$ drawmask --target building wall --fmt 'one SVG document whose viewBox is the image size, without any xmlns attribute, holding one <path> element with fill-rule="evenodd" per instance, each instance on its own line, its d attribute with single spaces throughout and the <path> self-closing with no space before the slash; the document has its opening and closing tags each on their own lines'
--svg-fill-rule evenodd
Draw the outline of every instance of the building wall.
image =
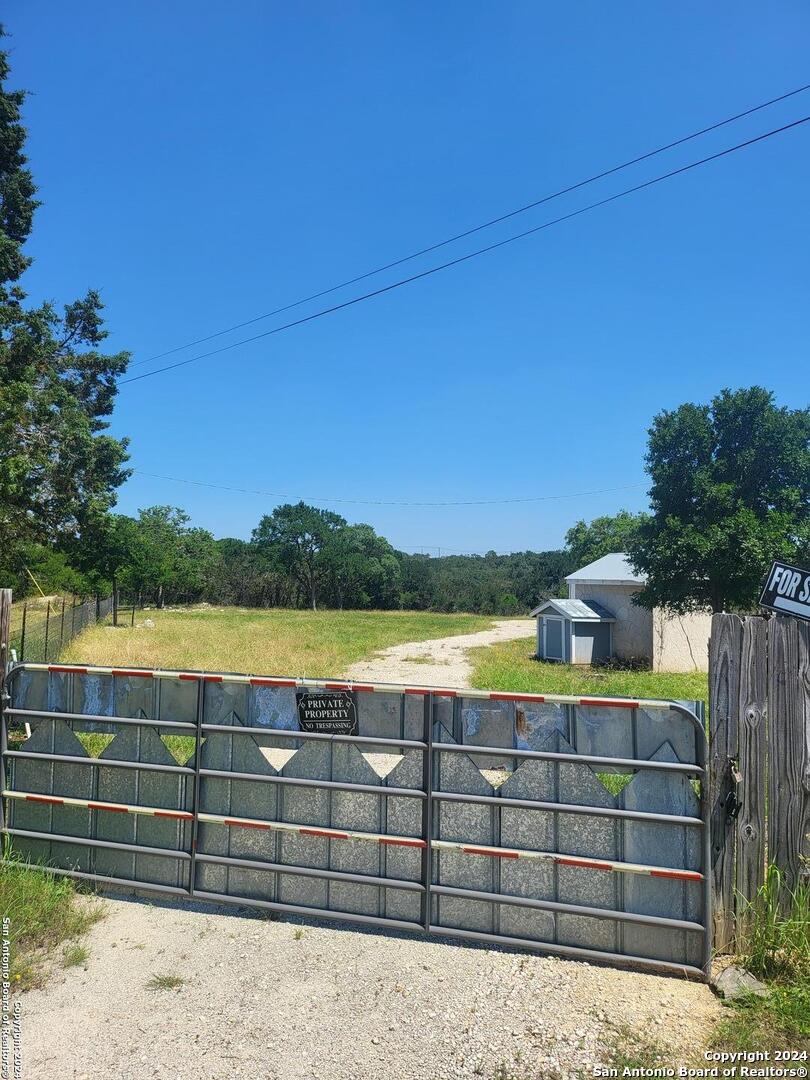
<svg viewBox="0 0 810 1080">
<path fill-rule="evenodd" d="M 638 585 L 596 584 L 581 582 L 576 584 L 576 599 L 592 600 L 601 604 L 615 615 L 617 621 L 613 625 L 613 649 L 614 655 L 625 658 L 641 658 L 653 662 L 653 622 L 652 613 L 633 604 L 631 599 L 639 590 Z"/>
<path fill-rule="evenodd" d="M 708 648 L 712 617 L 710 612 L 700 612 L 683 615 L 671 615 L 659 608 L 653 610 L 653 645 L 652 666 L 655 671 L 682 672 L 708 670 Z"/>
</svg>

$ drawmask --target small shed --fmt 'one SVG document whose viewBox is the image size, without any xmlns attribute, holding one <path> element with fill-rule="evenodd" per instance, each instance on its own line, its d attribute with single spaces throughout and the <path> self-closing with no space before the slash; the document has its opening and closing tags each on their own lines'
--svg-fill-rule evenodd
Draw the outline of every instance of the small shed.
<svg viewBox="0 0 810 1080">
<path fill-rule="evenodd" d="M 616 621 L 614 614 L 597 602 L 578 599 L 549 599 L 533 610 L 530 615 L 537 618 L 537 659 L 552 660 L 574 664 L 590 664 L 609 659 L 613 651 L 613 625 Z"/>
</svg>

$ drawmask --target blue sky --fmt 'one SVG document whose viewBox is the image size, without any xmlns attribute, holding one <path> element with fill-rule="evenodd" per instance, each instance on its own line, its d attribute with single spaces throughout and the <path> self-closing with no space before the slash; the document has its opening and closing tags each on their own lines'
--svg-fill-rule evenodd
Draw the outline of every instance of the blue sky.
<svg viewBox="0 0 810 1080">
<path fill-rule="evenodd" d="M 32 297 L 67 301 L 96 286 L 104 296 L 113 349 L 130 349 L 136 361 L 277 307 L 419 248 L 810 80 L 810 9 L 803 2 L 635 3 L 327 3 L 57 2 L 7 0 L 14 85 L 28 87 L 29 156 L 44 204 L 36 218 L 26 285 Z M 161 502 L 181 506 L 217 535 L 245 536 L 278 499 L 241 495 L 150 478 L 145 472 L 324 500 L 352 521 L 368 521 L 403 549 L 481 551 L 556 547 L 574 520 L 646 505 L 643 460 L 647 427 L 657 410 L 706 399 L 725 386 L 764 384 L 790 407 L 807 404 L 810 255 L 808 206 L 809 126 L 334 316 L 120 389 L 112 431 L 130 437 L 134 475 L 119 494 L 122 512 Z M 457 255 L 809 113 L 809 93 L 446 250 Z M 416 502 L 553 496 L 622 487 L 606 494 L 502 506 L 432 509 L 352 505 L 351 500 Z M 443 260 L 444 252 L 408 265 L 416 271 Z"/>
</svg>

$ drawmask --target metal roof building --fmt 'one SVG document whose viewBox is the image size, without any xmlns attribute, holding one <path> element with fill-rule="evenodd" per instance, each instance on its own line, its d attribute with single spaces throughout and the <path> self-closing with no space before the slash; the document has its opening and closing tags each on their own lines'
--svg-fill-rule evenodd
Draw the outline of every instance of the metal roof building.
<svg viewBox="0 0 810 1080">
<path fill-rule="evenodd" d="M 608 554 L 579 569 L 565 578 L 569 585 L 578 583 L 603 584 L 641 585 L 646 584 L 646 577 L 634 569 L 625 553 L 616 552 Z"/>
</svg>

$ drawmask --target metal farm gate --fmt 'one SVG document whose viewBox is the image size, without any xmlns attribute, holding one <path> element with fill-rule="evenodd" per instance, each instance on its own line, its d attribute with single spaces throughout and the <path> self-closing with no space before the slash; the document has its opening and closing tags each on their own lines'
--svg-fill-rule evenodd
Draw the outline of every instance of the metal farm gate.
<svg viewBox="0 0 810 1080">
<path fill-rule="evenodd" d="M 711 952 L 705 731 L 686 703 L 534 695 L 186 672 L 23 664 L 10 669 L 2 728 L 4 834 L 11 837 L 15 859 L 97 882 L 526 948 L 560 955 L 705 976 Z M 319 732 L 317 716 L 337 716 L 345 734 Z M 23 723 L 32 733 L 20 744 Z"/>
</svg>

